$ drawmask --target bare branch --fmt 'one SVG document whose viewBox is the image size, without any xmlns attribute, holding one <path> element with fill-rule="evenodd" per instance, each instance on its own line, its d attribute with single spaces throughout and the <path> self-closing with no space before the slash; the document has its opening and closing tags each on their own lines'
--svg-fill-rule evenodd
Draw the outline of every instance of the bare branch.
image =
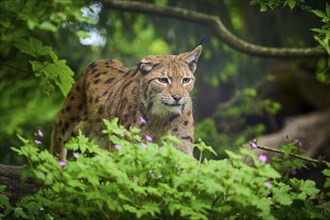
<svg viewBox="0 0 330 220">
<path fill-rule="evenodd" d="M 30 73 L 34 73 L 34 72 L 26 70 L 21 69 L 17 67 L 11 65 L 4 62 L 0 61 L 0 64 L 4 65 L 2 66 L 7 66 L 7 67 L 21 72 Z"/>
<path fill-rule="evenodd" d="M 307 58 L 329 56 L 324 49 L 316 48 L 283 48 L 265 47 L 249 43 L 233 35 L 223 24 L 219 17 L 205 14 L 194 11 L 176 7 L 166 6 L 159 6 L 152 4 L 142 2 L 132 1 L 110 0 L 103 0 L 102 2 L 105 7 L 112 9 L 119 10 L 136 12 L 168 17 L 195 23 L 207 26 L 211 29 L 218 38 L 231 47 L 241 52 L 256 56 L 278 58 Z"/>
<path fill-rule="evenodd" d="M 329 162 L 325 160 L 325 159 L 321 157 L 318 159 L 314 159 L 297 154 L 291 153 L 289 153 L 290 156 L 307 162 L 319 164 L 324 164 L 329 163 Z M 284 155 L 284 152 L 283 152 L 279 149 L 263 146 L 258 145 L 258 148 L 267 151 L 277 153 Z"/>
</svg>

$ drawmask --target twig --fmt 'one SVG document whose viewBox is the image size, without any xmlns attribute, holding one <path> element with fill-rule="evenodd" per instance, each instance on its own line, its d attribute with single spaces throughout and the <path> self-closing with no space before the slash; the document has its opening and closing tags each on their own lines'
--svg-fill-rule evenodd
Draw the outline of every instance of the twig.
<svg viewBox="0 0 330 220">
<path fill-rule="evenodd" d="M 211 117 L 215 117 L 220 114 L 219 113 L 235 104 L 244 94 L 244 92 L 240 90 L 236 90 L 234 94 L 230 97 L 230 99 L 222 103 L 220 103 L 217 105 L 217 109 L 215 111 L 211 116 Z M 262 78 L 262 79 L 258 81 L 253 85 L 250 87 L 253 88 L 256 90 L 257 90 L 265 83 L 266 79 L 264 78 Z"/>
<path fill-rule="evenodd" d="M 320 164 L 324 164 L 329 163 L 329 162 L 325 160 L 320 158 L 319 160 L 310 158 L 300 155 L 292 153 L 289 153 L 290 156 L 303 160 L 307 162 Z M 283 155 L 285 153 L 281 151 L 281 150 L 269 147 L 263 146 L 258 145 L 258 149 L 261 149 L 266 151 L 278 153 Z"/>
<path fill-rule="evenodd" d="M 0 65 L 1 64 L 8 67 L 9 68 L 17 70 L 21 72 L 32 73 L 34 73 L 32 71 L 24 70 L 18 68 L 14 66 L 8 64 L 4 62 L 0 61 Z"/>
<path fill-rule="evenodd" d="M 217 108 L 217 112 L 222 111 L 220 110 L 226 109 L 230 107 L 242 96 L 242 92 L 240 90 L 236 90 L 233 96 L 228 100 L 222 103 L 218 104 Z"/>
</svg>

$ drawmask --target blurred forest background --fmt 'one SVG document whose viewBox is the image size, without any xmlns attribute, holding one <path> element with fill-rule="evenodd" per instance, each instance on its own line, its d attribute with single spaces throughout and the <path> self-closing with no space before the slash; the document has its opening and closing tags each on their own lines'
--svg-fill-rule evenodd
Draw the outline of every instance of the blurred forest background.
<svg viewBox="0 0 330 220">
<path fill-rule="evenodd" d="M 330 37 L 329 28 L 330 9 L 326 5 L 325 1 L 275 0 L 151 0 L 142 2 L 152 4 L 156 7 L 171 6 L 192 10 L 219 17 L 230 32 L 247 42 L 268 47 L 291 48 L 323 47 L 328 50 L 328 55 L 302 58 L 268 58 L 246 54 L 233 49 L 217 37 L 211 29 L 204 25 L 172 18 L 122 10 L 115 10 L 108 4 L 111 0 L 89 1 L 49 0 L 45 1 L 33 0 L 1 0 L 0 5 L 1 14 L 0 85 L 0 163 L 16 164 L 22 161 L 8 148 L 21 145 L 16 133 L 32 139 L 38 129 L 43 130 L 42 147 L 48 148 L 54 119 L 73 81 L 72 77 L 77 78 L 88 64 L 97 59 L 106 58 L 119 58 L 129 67 L 136 65 L 143 56 L 153 54 L 175 54 L 191 50 L 205 36 L 203 51 L 198 64 L 194 94 L 196 127 L 196 139 L 201 138 L 218 152 L 218 158 L 222 158 L 224 149 L 232 149 L 253 139 L 277 132 L 285 140 L 282 129 L 288 117 L 320 112 L 323 121 L 328 123 L 325 127 L 310 127 L 310 134 L 304 130 L 289 137 L 303 139 L 320 132 L 323 136 L 318 149 L 312 156 L 319 154 L 329 156 L 329 125 L 329 112 L 323 111 L 330 107 L 329 41 Z M 304 144 L 304 148 L 317 147 Z"/>
</svg>

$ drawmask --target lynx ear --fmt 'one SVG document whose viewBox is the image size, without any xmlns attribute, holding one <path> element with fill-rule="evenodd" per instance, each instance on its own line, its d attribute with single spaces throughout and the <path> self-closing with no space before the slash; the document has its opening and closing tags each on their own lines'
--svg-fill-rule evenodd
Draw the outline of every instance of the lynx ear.
<svg viewBox="0 0 330 220">
<path fill-rule="evenodd" d="M 141 74 L 144 75 L 150 72 L 155 66 L 160 65 L 157 63 L 153 63 L 149 61 L 147 61 L 143 59 L 144 60 L 142 60 L 137 64 L 137 68 L 136 69 L 133 73 L 132 77 L 133 77 L 140 71 Z"/>
<path fill-rule="evenodd" d="M 190 52 L 189 52 L 182 54 L 182 58 L 186 63 L 189 67 L 192 72 L 194 72 L 196 69 L 196 65 L 199 57 L 202 51 L 202 45 L 200 45 L 195 48 L 195 49 Z"/>
<path fill-rule="evenodd" d="M 145 74 L 151 71 L 156 65 L 156 64 L 151 62 L 145 61 L 142 60 L 140 63 L 140 70 L 142 74 Z"/>
</svg>

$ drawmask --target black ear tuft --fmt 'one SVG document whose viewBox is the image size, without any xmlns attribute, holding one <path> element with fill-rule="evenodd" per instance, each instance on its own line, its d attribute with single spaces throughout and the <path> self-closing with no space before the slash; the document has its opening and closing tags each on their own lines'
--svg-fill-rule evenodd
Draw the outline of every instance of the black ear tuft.
<svg viewBox="0 0 330 220">
<path fill-rule="evenodd" d="M 158 63 L 146 62 L 142 61 L 137 64 L 137 67 L 133 73 L 132 76 L 133 77 L 140 71 L 141 74 L 144 75 L 150 72 L 154 67 L 158 66 Z"/>
<path fill-rule="evenodd" d="M 137 67 L 133 73 L 132 76 L 133 77 L 138 73 L 141 67 L 141 63 L 140 61 L 137 65 Z"/>
<path fill-rule="evenodd" d="M 204 35 L 200 40 L 197 45 L 197 46 L 202 45 L 203 45 L 204 42 L 207 37 L 207 35 Z"/>
</svg>

